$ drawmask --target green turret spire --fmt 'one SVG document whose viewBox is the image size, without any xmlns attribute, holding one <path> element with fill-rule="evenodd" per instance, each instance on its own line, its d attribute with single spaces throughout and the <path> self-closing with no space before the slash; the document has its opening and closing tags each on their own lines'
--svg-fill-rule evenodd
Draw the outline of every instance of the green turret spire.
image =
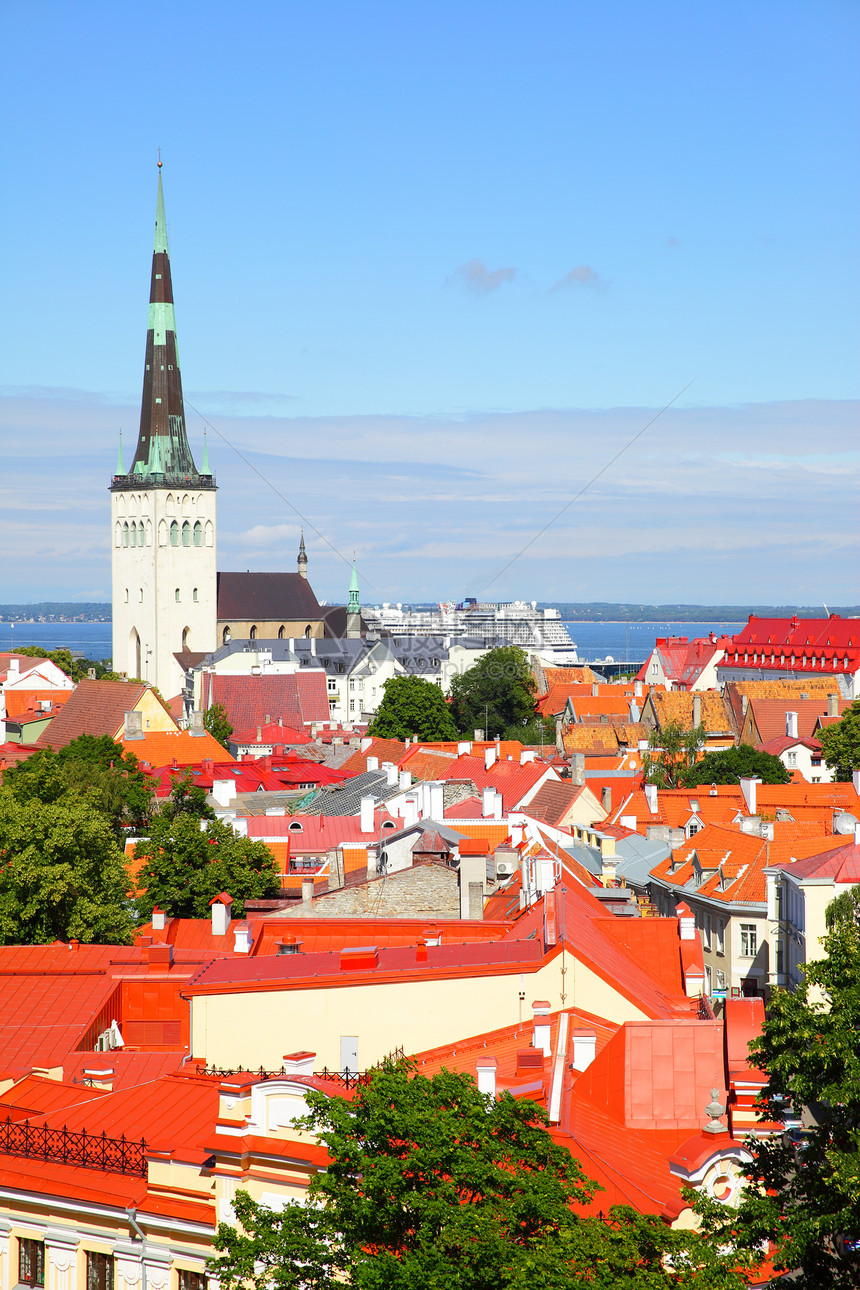
<svg viewBox="0 0 860 1290">
<path fill-rule="evenodd" d="M 352 574 L 349 589 L 349 597 L 347 611 L 349 613 L 360 613 L 360 591 L 355 561 L 353 561 Z"/>
</svg>

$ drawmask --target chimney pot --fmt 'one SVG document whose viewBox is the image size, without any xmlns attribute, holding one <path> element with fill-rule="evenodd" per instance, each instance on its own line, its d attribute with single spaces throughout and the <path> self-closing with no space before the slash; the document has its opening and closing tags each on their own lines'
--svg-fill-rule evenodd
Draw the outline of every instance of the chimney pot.
<svg viewBox="0 0 860 1290">
<path fill-rule="evenodd" d="M 476 1065 L 478 1089 L 480 1093 L 493 1097 L 496 1097 L 496 1083 L 497 1061 L 494 1057 L 487 1057 L 478 1060 Z"/>
</svg>

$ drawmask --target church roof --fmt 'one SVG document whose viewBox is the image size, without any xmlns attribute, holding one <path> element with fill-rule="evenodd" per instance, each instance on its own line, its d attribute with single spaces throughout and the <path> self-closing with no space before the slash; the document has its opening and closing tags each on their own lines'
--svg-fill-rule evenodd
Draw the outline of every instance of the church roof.
<svg viewBox="0 0 860 1290">
<path fill-rule="evenodd" d="M 222 572 L 217 574 L 217 617 L 219 621 L 240 620 L 305 620 L 309 623 L 320 621 L 325 615 L 308 581 L 296 572 Z"/>
</svg>

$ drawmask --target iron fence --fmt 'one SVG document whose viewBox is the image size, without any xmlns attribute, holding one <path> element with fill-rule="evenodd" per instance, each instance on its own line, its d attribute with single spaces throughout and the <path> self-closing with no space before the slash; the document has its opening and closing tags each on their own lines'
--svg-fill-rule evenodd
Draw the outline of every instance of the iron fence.
<svg viewBox="0 0 860 1290">
<path fill-rule="evenodd" d="M 0 1153 L 39 1159 L 47 1162 L 67 1164 L 109 1172 L 146 1176 L 147 1172 L 145 1139 L 136 1140 L 110 1137 L 105 1133 L 97 1134 L 70 1130 L 31 1125 L 28 1120 L 15 1123 L 8 1116 L 5 1123 L 0 1123 Z"/>
</svg>

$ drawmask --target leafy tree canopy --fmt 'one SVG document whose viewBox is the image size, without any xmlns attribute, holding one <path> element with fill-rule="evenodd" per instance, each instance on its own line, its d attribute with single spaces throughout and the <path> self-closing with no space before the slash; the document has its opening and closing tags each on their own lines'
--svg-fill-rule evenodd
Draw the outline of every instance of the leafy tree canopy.
<svg viewBox="0 0 860 1290">
<path fill-rule="evenodd" d="M 432 682 L 418 676 L 407 675 L 390 678 L 384 685 L 384 696 L 376 715 L 368 730 L 368 734 L 375 737 L 403 739 L 416 735 L 423 741 L 448 741 L 457 739 L 457 731 L 441 690 Z"/>
<path fill-rule="evenodd" d="M 649 749 L 643 759 L 643 769 L 646 781 L 664 788 L 675 788 L 681 786 L 683 774 L 694 767 L 699 753 L 706 743 L 707 733 L 703 725 L 687 730 L 679 721 L 672 721 L 659 728 L 652 729 L 648 739 Z"/>
<path fill-rule="evenodd" d="M 195 785 L 190 771 L 187 771 L 183 776 L 176 780 L 170 796 L 161 808 L 160 814 L 161 820 L 169 820 L 186 813 L 199 820 L 212 820 L 216 818 L 214 810 L 208 803 L 206 789 L 199 785 Z"/>
<path fill-rule="evenodd" d="M 122 851 L 107 816 L 100 808 L 97 789 L 90 792 L 65 792 L 45 801 L 37 795 L 21 797 L 6 783 L 0 790 L 0 941 L 4 944 L 33 944 L 76 938 L 84 942 L 120 944 L 130 942 L 135 924 L 128 898 L 130 883 Z"/>
<path fill-rule="evenodd" d="M 134 756 L 124 752 L 123 747 L 108 736 L 83 735 L 55 753 L 52 749 L 41 750 L 4 773 L 4 782 L 19 802 L 35 799 L 46 804 L 56 802 L 66 794 L 85 795 L 91 806 L 107 817 L 116 836 L 120 839 L 126 827 L 141 828 L 148 816 L 151 806 L 151 789 Z"/>
<path fill-rule="evenodd" d="M 451 685 L 452 713 L 459 730 L 471 737 L 475 729 L 484 729 L 488 740 L 498 736 L 513 739 L 520 739 L 524 728 L 534 722 L 536 683 L 524 651 L 514 645 L 492 650 L 464 673 L 454 678 Z"/>
<path fill-rule="evenodd" d="M 73 657 L 68 649 L 61 648 L 51 651 L 39 646 L 26 646 L 14 650 L 17 654 L 50 660 L 76 683 L 88 676 L 90 671 L 94 671 L 96 679 L 120 679 L 119 674 L 111 670 L 104 661 Z"/>
<path fill-rule="evenodd" d="M 790 774 L 778 757 L 758 751 L 750 745 L 742 744 L 740 746 L 706 754 L 701 760 L 681 770 L 679 777 L 679 787 L 688 787 L 713 784 L 737 784 L 741 777 L 756 776 L 765 784 L 781 784 L 791 782 Z"/>
<path fill-rule="evenodd" d="M 230 738 L 233 733 L 233 726 L 229 721 L 225 707 L 220 703 L 215 702 L 205 711 L 203 720 L 204 728 L 226 749 Z"/>
<path fill-rule="evenodd" d="M 504 1094 L 496 1100 L 480 1094 L 470 1076 L 444 1070 L 432 1078 L 417 1075 L 408 1061 L 379 1067 L 351 1101 L 308 1091 L 309 1117 L 299 1125 L 313 1132 L 327 1148 L 332 1162 L 311 1180 L 308 1205 L 290 1205 L 276 1214 L 239 1191 L 233 1206 L 243 1231 L 221 1224 L 214 1244 L 224 1255 L 209 1265 L 224 1290 L 253 1286 L 258 1290 L 334 1290 L 347 1284 L 361 1290 L 504 1290 L 578 1290 L 582 1287 L 696 1287 L 700 1290 L 732 1290 L 745 1284 L 717 1250 L 694 1233 L 670 1231 L 658 1216 L 644 1216 L 626 1208 L 613 1209 L 608 1219 L 583 1214 L 582 1206 L 598 1188 L 584 1176 L 574 1157 L 547 1132 L 545 1111 L 535 1103 Z"/>
<path fill-rule="evenodd" d="M 822 729 L 818 735 L 826 764 L 835 774 L 837 781 L 849 781 L 852 777 L 852 772 L 860 767 L 860 699 L 855 699 L 842 715 L 840 720 Z"/>
<path fill-rule="evenodd" d="M 857 1042 L 860 1024 L 860 887 L 855 887 L 832 903 L 827 912 L 830 931 L 824 941 L 824 957 L 807 964 L 804 978 L 796 990 L 779 989 L 773 992 L 762 1035 L 751 1047 L 751 1061 L 767 1072 L 768 1082 L 762 1094 L 761 1109 L 764 1118 L 787 1125 L 802 1118 L 813 1126 L 800 1134 L 789 1131 L 757 1143 L 741 1205 L 727 1222 L 726 1211 L 699 1201 L 708 1231 L 750 1251 L 768 1241 L 777 1246 L 777 1266 L 791 1271 L 790 1284 L 800 1290 L 855 1290 L 860 1283 L 860 1241 L 860 1047 Z"/>
<path fill-rule="evenodd" d="M 193 810 L 175 810 L 175 806 L 153 820 L 149 833 L 136 847 L 136 859 L 144 861 L 136 881 L 142 893 L 136 902 L 141 918 L 149 918 L 155 905 L 173 917 L 208 918 L 210 900 L 222 891 L 229 893 L 234 899 L 233 913 L 240 918 L 244 916 L 246 899 L 275 896 L 281 887 L 272 854 L 265 844 L 236 835 L 228 825 L 218 820 L 208 820 L 202 829 L 200 816 Z"/>
</svg>

